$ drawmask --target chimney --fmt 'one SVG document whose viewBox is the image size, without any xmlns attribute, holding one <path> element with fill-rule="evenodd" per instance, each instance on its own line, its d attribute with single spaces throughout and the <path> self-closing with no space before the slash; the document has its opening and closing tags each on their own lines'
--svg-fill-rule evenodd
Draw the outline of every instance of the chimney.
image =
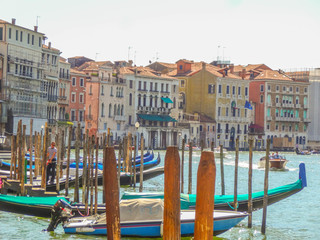
<svg viewBox="0 0 320 240">
<path fill-rule="evenodd" d="M 12 24 L 15 25 L 16 23 L 16 19 L 14 18 L 12 18 Z"/>
<path fill-rule="evenodd" d="M 246 75 L 246 69 L 242 69 L 242 74 L 241 72 L 242 77 L 241 75 L 242 79 L 244 79 Z"/>
<path fill-rule="evenodd" d="M 233 74 L 234 74 L 234 65 L 232 63 L 229 68 L 230 69 L 230 73 Z"/>
<path fill-rule="evenodd" d="M 202 62 L 202 69 L 205 70 L 206 68 L 206 63 L 204 62 Z"/>
<path fill-rule="evenodd" d="M 51 49 L 51 42 L 48 43 L 48 48 Z"/>
<path fill-rule="evenodd" d="M 37 32 L 38 32 L 38 26 L 34 26 L 34 31 Z"/>
</svg>

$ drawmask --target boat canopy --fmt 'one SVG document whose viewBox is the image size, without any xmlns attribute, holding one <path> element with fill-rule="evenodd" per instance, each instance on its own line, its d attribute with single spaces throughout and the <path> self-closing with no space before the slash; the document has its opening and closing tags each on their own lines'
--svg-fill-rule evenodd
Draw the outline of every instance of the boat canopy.
<svg viewBox="0 0 320 240">
<path fill-rule="evenodd" d="M 49 197 L 34 197 L 22 196 L 4 195 L 0 194 L 0 201 L 5 202 L 15 203 L 19 204 L 28 205 L 45 205 L 52 206 L 60 199 L 62 199 L 68 203 L 70 203 L 66 198 L 62 197 L 53 197 L 55 196 Z"/>
</svg>

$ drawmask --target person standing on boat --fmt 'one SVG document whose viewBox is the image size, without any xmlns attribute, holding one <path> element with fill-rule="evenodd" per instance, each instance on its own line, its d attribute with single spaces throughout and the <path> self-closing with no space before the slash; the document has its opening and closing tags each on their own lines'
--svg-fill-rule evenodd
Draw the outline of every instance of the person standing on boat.
<svg viewBox="0 0 320 240">
<path fill-rule="evenodd" d="M 57 159 L 56 158 L 57 148 L 55 146 L 55 142 L 52 142 L 50 148 L 49 146 L 48 151 L 47 158 L 48 156 L 47 169 L 47 173 L 46 182 L 48 183 L 50 175 L 51 175 L 50 185 L 51 184 L 53 184 L 55 176 L 56 170 L 56 163 Z"/>
</svg>

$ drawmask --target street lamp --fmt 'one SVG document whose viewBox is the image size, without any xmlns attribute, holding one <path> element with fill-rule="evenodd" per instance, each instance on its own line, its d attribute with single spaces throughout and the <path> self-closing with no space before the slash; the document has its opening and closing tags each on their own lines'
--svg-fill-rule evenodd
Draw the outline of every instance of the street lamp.
<svg viewBox="0 0 320 240">
<path fill-rule="evenodd" d="M 135 146 L 138 152 L 139 140 L 139 136 L 138 129 L 140 126 L 139 122 L 137 121 L 135 124 L 137 139 L 137 146 Z"/>
</svg>

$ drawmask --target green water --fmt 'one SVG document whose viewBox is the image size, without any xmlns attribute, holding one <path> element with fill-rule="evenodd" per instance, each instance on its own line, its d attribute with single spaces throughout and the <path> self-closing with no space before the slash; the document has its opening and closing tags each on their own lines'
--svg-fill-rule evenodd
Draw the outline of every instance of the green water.
<svg viewBox="0 0 320 240">
<path fill-rule="evenodd" d="M 304 189 L 300 192 L 282 201 L 268 207 L 267 214 L 267 223 L 266 236 L 261 234 L 262 209 L 253 213 L 253 228 L 247 229 L 247 219 L 243 220 L 240 224 L 227 232 L 219 235 L 219 238 L 226 239 L 266 239 L 301 239 L 320 239 L 320 229 L 318 225 L 320 217 L 320 200 L 319 202 L 320 192 L 319 184 L 320 180 L 320 155 L 300 156 L 293 153 L 283 153 L 289 161 L 287 165 L 288 171 L 271 171 L 269 175 L 269 188 L 272 188 L 294 182 L 298 179 L 298 175 L 299 171 L 298 166 L 300 162 L 305 162 L 307 175 L 308 187 Z M 49 219 L 35 217 L 5 212 L 0 211 L 0 239 L 102 239 L 104 238 L 95 236 L 65 235 L 60 225 L 53 234 L 41 230 L 48 228 Z M 248 152 L 242 152 L 239 157 L 238 190 L 239 194 L 247 193 L 248 179 Z M 224 159 L 225 184 L 226 194 L 233 194 L 234 172 L 234 152 L 230 152 L 228 157 Z M 258 169 L 257 162 L 263 154 L 262 152 L 254 152 L 253 191 L 263 191 L 264 170 Z M 164 175 L 144 182 L 144 191 L 163 191 Z M 200 158 L 200 153 L 194 153 L 193 158 L 193 193 L 196 193 L 196 178 L 197 168 Z M 217 172 L 216 177 L 216 194 L 221 194 L 220 173 L 220 160 L 216 159 Z M 185 179 L 185 192 L 187 192 L 188 166 L 188 153 L 185 157 L 184 175 Z M 128 187 L 121 189 L 121 192 L 126 191 L 139 191 Z M 161 154 L 163 161 L 165 154 L 163 150 Z"/>
</svg>

